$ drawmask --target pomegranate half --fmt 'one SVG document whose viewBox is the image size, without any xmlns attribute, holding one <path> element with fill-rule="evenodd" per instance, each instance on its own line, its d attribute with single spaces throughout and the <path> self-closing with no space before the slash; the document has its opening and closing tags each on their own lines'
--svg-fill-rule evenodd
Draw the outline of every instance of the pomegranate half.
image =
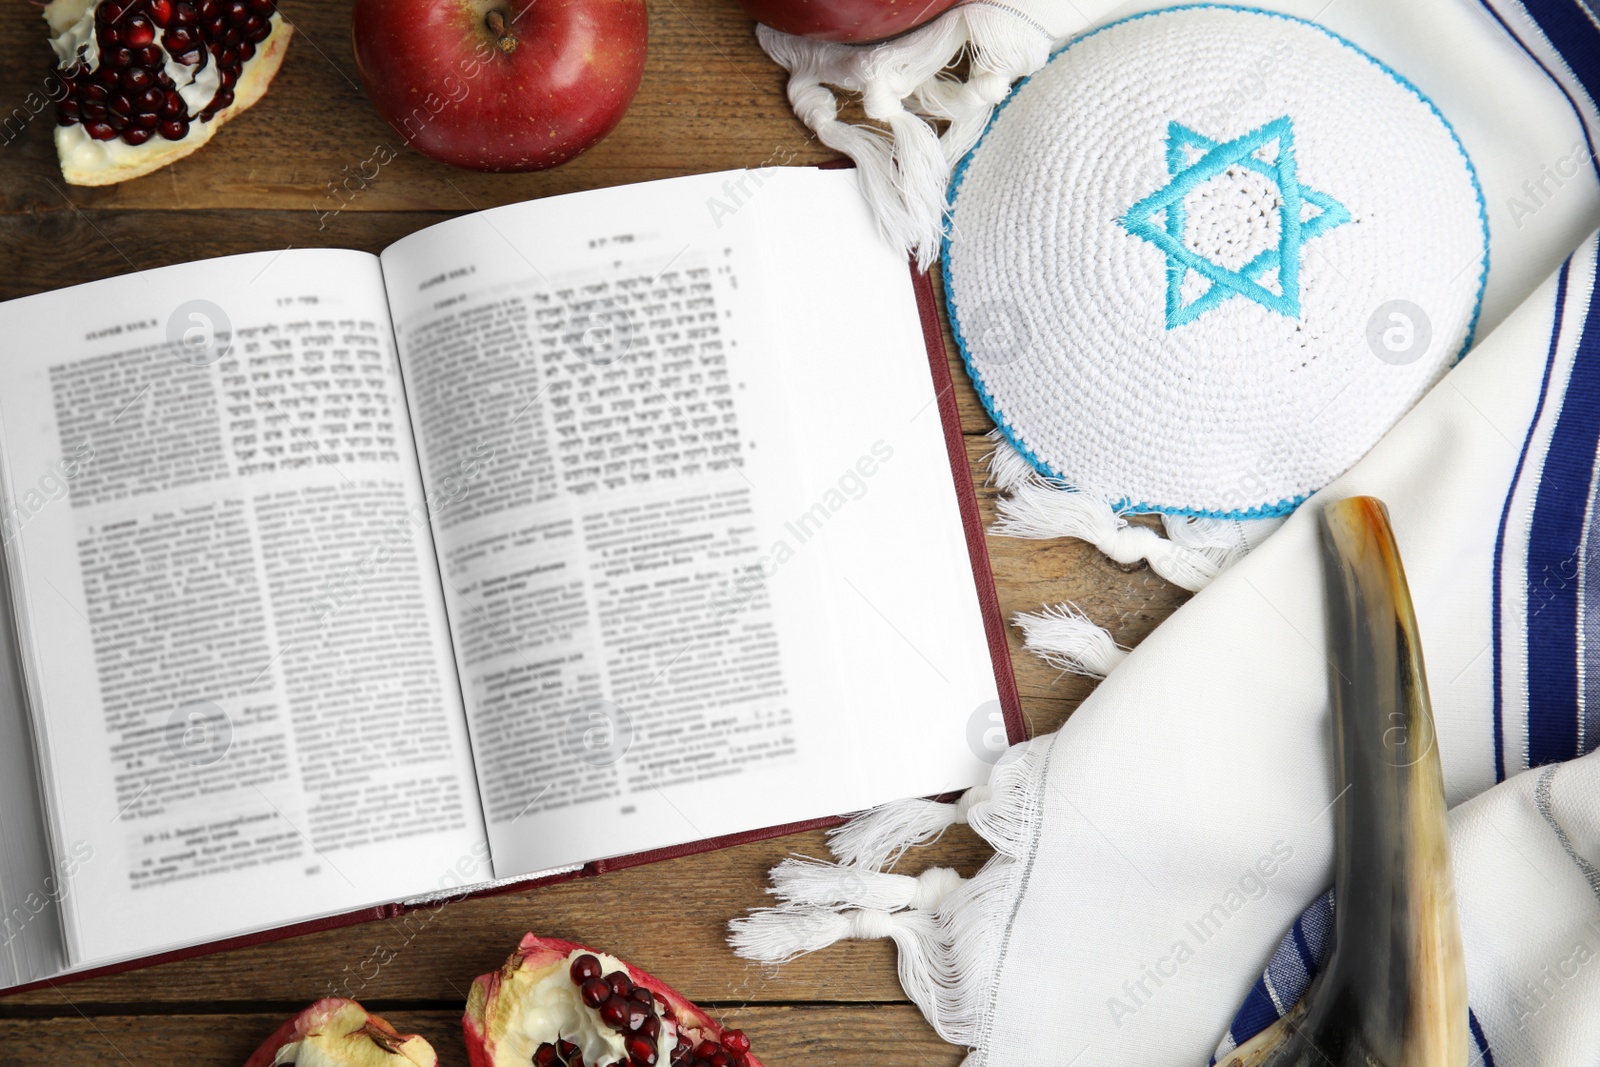
<svg viewBox="0 0 1600 1067">
<path fill-rule="evenodd" d="M 229 120 L 261 99 L 281 66 L 293 30 L 276 10 L 275 0 L 53 0 L 44 9 L 57 61 L 49 83 L 57 108 L 56 148 L 65 181 L 80 186 L 104 186 L 148 174 L 198 150 Z"/>
<path fill-rule="evenodd" d="M 403 1067 L 437 1067 L 438 1059 L 431 1046 L 421 1036 L 400 1034 L 382 1018 L 368 1013 L 357 1001 L 339 998 L 329 998 L 317 1001 L 281 1026 L 245 1063 L 245 1067 Z"/>
<path fill-rule="evenodd" d="M 616 958 L 571 942 L 527 934 L 501 970 L 478 977 L 471 988 L 463 1023 L 471 1067 L 567 1067 L 763 1067 L 742 1030 L 725 1029 L 666 984 Z"/>
</svg>

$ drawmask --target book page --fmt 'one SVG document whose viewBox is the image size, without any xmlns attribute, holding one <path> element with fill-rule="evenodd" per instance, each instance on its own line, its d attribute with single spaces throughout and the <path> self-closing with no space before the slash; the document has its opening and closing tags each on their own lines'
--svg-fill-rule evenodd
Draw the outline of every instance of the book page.
<svg viewBox="0 0 1600 1067">
<path fill-rule="evenodd" d="M 0 366 L 0 471 L 5 489 L 6 558 L 16 599 L 31 706 L 39 738 L 49 832 L 56 859 L 78 858 L 63 909 L 70 960 L 76 967 L 362 907 L 435 888 L 466 858 L 487 877 L 486 848 L 431 541 L 378 262 L 366 253 L 303 250 L 242 256 L 155 270 L 0 305 L 8 358 Z"/>
<path fill-rule="evenodd" d="M 997 696 L 907 262 L 880 240 L 851 173 L 793 169 L 708 175 L 566 196 L 476 214 L 423 230 L 382 255 L 426 488 L 454 504 L 434 512 L 435 535 L 496 871 L 503 875 L 686 843 L 973 784 L 988 770 L 967 742 L 969 721 Z M 470 466 L 483 479 L 471 494 L 451 490 Z"/>
</svg>

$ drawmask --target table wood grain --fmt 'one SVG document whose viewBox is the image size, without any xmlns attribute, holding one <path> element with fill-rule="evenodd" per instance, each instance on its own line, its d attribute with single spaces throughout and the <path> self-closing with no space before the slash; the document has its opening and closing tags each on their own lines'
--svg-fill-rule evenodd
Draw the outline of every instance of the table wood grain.
<svg viewBox="0 0 1600 1067">
<path fill-rule="evenodd" d="M 53 161 L 52 113 L 29 114 L 51 62 L 42 20 L 24 0 L 5 0 L 0 10 L 0 155 L 0 300 L 203 257 L 291 247 L 354 247 L 375 252 L 407 233 L 463 212 L 553 194 L 734 167 L 816 163 L 832 158 L 785 106 L 782 73 L 757 49 L 748 20 L 732 0 L 651 0 L 650 60 L 639 96 L 621 126 L 595 150 L 557 171 L 523 175 L 487 175 L 455 170 L 408 151 L 369 107 L 356 81 L 345 0 L 281 0 L 298 34 L 273 92 L 196 155 L 149 177 L 104 190 L 68 188 Z M 236 1065 L 286 1016 L 320 995 L 352 995 L 433 1041 L 445 1065 L 463 1064 L 457 1019 L 471 977 L 496 967 L 527 929 L 591 943 L 632 959 L 751 1033 L 769 1065 L 958 1064 L 963 1053 L 940 1042 L 897 986 L 893 949 L 883 943 L 850 942 L 776 969 L 748 964 L 732 956 L 723 939 L 726 920 L 764 902 L 765 871 L 788 854 L 825 855 L 824 836 L 812 832 L 537 890 L 457 903 L 426 912 L 0 999 L 0 1044 L 11 1067 Z M 1007 615 L 1070 599 L 1127 645 L 1136 644 L 1186 597 L 1147 569 L 1118 568 L 1082 544 L 988 539 L 1001 604 Z M 1030 731 L 1055 729 L 1090 690 L 1086 680 L 1054 671 L 1022 651 L 1013 627 L 1008 634 Z M 972 874 L 989 855 L 980 840 L 961 827 L 902 863 L 908 873 L 941 864 Z M 992 426 L 950 351 L 972 476 L 981 485 Z M 395 159 L 364 181 L 361 164 L 387 145 Z M 995 518 L 995 493 L 979 488 L 985 523 Z"/>
</svg>

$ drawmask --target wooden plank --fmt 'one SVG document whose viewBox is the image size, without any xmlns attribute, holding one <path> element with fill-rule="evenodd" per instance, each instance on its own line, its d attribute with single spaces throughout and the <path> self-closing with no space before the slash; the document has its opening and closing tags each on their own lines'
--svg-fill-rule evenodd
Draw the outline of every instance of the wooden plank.
<svg viewBox="0 0 1600 1067">
<path fill-rule="evenodd" d="M 749 19 L 733 0 L 655 0 L 650 5 L 650 52 L 643 84 L 626 118 L 602 144 L 563 168 L 529 174 L 481 174 L 434 162 L 411 150 L 371 107 L 359 85 L 349 30 L 349 2 L 282 0 L 280 8 L 299 31 L 277 81 L 261 103 L 234 121 L 200 152 L 155 174 L 113 187 L 74 191 L 87 206 L 124 209 L 275 208 L 308 212 L 422 210 L 460 211 L 583 189 L 738 167 L 813 163 L 837 157 L 796 120 L 783 101 L 785 74 L 758 49 Z M 15 3 L 0 5 L 0 48 L 16 59 L 0 66 L 0 214 L 51 208 L 61 181 L 53 150 L 53 107 L 37 111 L 53 57 L 37 7 Z M 390 146 L 395 159 L 383 167 L 370 162 L 379 146 Z"/>
<path fill-rule="evenodd" d="M 292 1011 L 211 1014 L 136 1014 L 80 1015 L 58 1000 L 62 1010 L 47 1020 L 0 1018 L 0 1043 L 5 1047 L 7 1067 L 169 1067 L 173 1064 L 239 1065 Z M 771 1067 L 868 1067 L 886 1063 L 927 1067 L 957 1067 L 965 1051 L 943 1043 L 910 1005 L 734 1006 L 714 1013 L 726 1024 L 737 1025 L 751 1035 L 756 1053 Z M 401 1008 L 380 1013 L 404 1033 L 421 1033 L 435 1047 L 442 1067 L 460 1067 L 466 1063 L 457 1010 Z"/>
</svg>

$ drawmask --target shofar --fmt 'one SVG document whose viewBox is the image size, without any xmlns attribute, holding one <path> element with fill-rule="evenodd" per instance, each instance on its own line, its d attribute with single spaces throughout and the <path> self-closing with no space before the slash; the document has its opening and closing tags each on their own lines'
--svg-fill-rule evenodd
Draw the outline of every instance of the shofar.
<svg viewBox="0 0 1600 1067">
<path fill-rule="evenodd" d="M 1337 804 L 1334 946 L 1328 962 L 1295 1010 L 1227 1056 L 1223 1067 L 1462 1067 L 1467 1063 L 1467 1002 L 1462 943 L 1456 910 L 1442 774 L 1412 603 L 1384 505 L 1372 498 L 1356 497 L 1330 504 L 1321 515 L 1331 692 L 1336 738 Z"/>
</svg>

